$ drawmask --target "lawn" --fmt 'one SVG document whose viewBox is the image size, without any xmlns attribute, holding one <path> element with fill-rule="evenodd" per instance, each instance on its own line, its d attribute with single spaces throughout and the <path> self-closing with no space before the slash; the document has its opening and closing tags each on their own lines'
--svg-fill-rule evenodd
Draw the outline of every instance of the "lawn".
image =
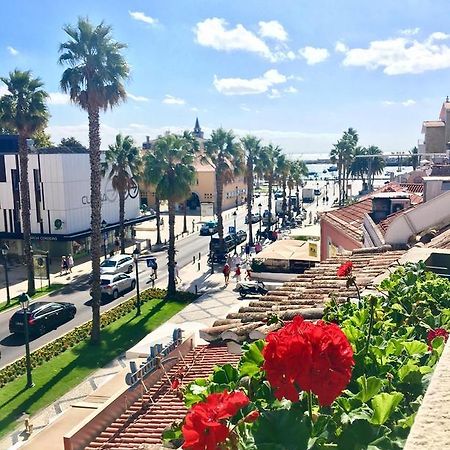
<svg viewBox="0 0 450 450">
<path fill-rule="evenodd" d="M 122 317 L 102 330 L 102 344 L 98 347 L 94 347 L 88 342 L 83 342 L 77 345 L 33 370 L 33 380 L 35 387 L 26 390 L 26 376 L 24 375 L 0 389 L 0 438 L 11 431 L 17 424 L 17 419 L 25 412 L 31 415 L 50 404 L 79 384 L 95 370 L 102 367 L 134 345 L 146 335 L 186 306 L 186 302 L 171 300 L 156 299 L 145 302 L 142 306 L 142 316 L 135 316 L 135 310 Z"/>
<path fill-rule="evenodd" d="M 66 285 L 59 283 L 54 283 L 49 286 L 48 285 L 41 288 L 37 288 L 35 294 L 29 298 L 33 300 L 42 297 L 60 289 Z M 5 302 L 0 302 L 0 312 L 11 308 L 19 305 L 19 296 L 12 298 L 9 306 Z"/>
</svg>

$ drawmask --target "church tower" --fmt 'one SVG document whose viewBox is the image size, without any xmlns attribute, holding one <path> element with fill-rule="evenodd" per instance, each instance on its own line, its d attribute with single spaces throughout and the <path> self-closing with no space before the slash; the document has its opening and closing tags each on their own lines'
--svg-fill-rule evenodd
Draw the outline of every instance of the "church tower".
<svg viewBox="0 0 450 450">
<path fill-rule="evenodd" d="M 199 124 L 198 118 L 196 118 L 196 120 L 193 132 L 194 137 L 202 139 L 204 138 L 204 134 Z"/>
</svg>

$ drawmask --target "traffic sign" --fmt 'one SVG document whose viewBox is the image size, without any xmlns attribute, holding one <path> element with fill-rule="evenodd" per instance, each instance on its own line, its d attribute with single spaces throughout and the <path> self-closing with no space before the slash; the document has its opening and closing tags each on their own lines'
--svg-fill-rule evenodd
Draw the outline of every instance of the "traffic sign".
<svg viewBox="0 0 450 450">
<path fill-rule="evenodd" d="M 235 234 L 236 232 L 236 230 L 234 226 L 229 226 L 229 234 Z"/>
</svg>

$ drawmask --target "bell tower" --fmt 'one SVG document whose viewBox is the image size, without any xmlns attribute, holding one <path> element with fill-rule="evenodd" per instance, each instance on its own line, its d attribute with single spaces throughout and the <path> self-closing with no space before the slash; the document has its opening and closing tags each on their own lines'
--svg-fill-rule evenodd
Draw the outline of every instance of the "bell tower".
<svg viewBox="0 0 450 450">
<path fill-rule="evenodd" d="M 196 118 L 196 120 L 193 132 L 194 137 L 198 138 L 203 139 L 204 135 L 204 134 L 199 124 L 198 118 Z"/>
</svg>

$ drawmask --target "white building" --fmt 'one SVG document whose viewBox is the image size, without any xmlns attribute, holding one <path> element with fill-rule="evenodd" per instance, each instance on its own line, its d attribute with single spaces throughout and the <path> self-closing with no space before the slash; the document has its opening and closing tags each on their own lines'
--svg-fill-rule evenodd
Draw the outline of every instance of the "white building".
<svg viewBox="0 0 450 450">
<path fill-rule="evenodd" d="M 29 161 L 29 174 L 31 217 L 31 227 L 34 251 L 41 250 L 48 251 L 54 256 L 70 253 L 88 253 L 90 246 L 90 177 L 89 154 L 85 148 L 47 148 L 30 150 Z M 17 138 L 12 136 L 0 136 L 0 239 L 8 241 L 11 253 L 22 254 L 22 237 L 20 203 L 19 174 L 19 160 L 17 152 Z M 106 176 L 102 181 L 102 220 L 106 222 L 104 230 L 108 251 L 114 244 L 118 230 L 119 214 L 118 193 L 112 188 L 110 179 Z M 140 216 L 139 193 L 137 184 L 128 192 L 125 204 L 125 216 L 128 234 L 131 238 L 130 226 L 148 218 Z"/>
</svg>

